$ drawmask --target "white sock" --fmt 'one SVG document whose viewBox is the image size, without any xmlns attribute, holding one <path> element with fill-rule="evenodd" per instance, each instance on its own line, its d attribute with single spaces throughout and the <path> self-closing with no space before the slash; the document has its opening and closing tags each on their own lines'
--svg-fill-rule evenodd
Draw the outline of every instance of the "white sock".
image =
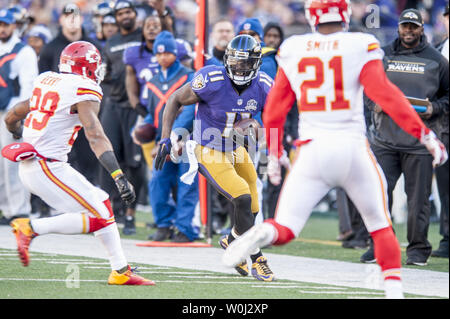
<svg viewBox="0 0 450 319">
<path fill-rule="evenodd" d="M 64 234 L 80 234 L 87 231 L 88 224 L 87 219 L 84 214 L 69 213 L 65 213 L 60 215 L 44 218 L 35 219 L 31 220 L 31 225 L 34 231 L 39 235 L 51 233 Z"/>
<path fill-rule="evenodd" d="M 385 291 L 386 299 L 404 299 L 402 284 L 401 280 L 385 280 L 384 283 L 384 287 Z"/>
<path fill-rule="evenodd" d="M 128 264 L 124 255 L 123 250 L 121 245 L 121 241 L 119 231 L 116 223 L 114 223 L 93 233 L 98 237 L 106 249 L 107 251 L 111 266 L 112 270 L 118 270 L 123 268 L 127 266 Z"/>
</svg>

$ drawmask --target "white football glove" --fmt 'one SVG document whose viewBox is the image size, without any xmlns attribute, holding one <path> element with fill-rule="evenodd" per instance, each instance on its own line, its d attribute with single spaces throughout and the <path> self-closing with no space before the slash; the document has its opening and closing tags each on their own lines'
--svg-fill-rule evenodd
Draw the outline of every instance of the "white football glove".
<svg viewBox="0 0 450 319">
<path fill-rule="evenodd" d="M 438 139 L 433 131 L 431 131 L 427 134 L 424 134 L 424 132 L 422 132 L 422 136 L 420 141 L 427 149 L 431 154 L 433 156 L 433 160 L 432 164 L 434 168 L 441 165 L 445 163 L 448 158 L 448 154 L 445 147 L 443 143 Z"/>
<path fill-rule="evenodd" d="M 290 161 L 285 150 L 283 150 L 282 156 L 279 158 L 273 155 L 269 155 L 268 158 L 267 172 L 270 182 L 274 185 L 279 185 L 281 181 L 282 176 L 281 175 L 281 167 L 284 166 L 288 171 L 291 168 Z"/>
</svg>

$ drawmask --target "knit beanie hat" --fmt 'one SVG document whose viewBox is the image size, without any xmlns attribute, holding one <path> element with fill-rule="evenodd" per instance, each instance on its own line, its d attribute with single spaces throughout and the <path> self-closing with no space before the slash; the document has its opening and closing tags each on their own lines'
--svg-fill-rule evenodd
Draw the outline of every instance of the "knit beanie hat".
<svg viewBox="0 0 450 319">
<path fill-rule="evenodd" d="M 177 45 L 174 36 L 168 31 L 163 31 L 158 34 L 158 35 L 154 41 L 153 46 L 153 54 L 155 55 L 159 53 L 169 52 L 175 55 L 177 55 Z"/>
</svg>

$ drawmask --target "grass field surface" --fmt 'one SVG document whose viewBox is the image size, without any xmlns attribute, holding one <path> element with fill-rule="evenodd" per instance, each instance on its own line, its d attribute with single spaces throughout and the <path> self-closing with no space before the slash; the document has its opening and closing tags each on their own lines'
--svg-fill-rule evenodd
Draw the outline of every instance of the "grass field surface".
<svg viewBox="0 0 450 319">
<path fill-rule="evenodd" d="M 109 263 L 105 259 L 88 257 L 35 252 L 31 246 L 31 262 L 29 267 L 22 267 L 14 249 L 0 248 L 0 299 L 141 299 L 226 299 L 230 296 L 235 299 L 363 299 L 384 298 L 383 292 L 378 289 L 364 289 L 340 285 L 324 284 L 281 279 L 270 283 L 259 282 L 252 277 L 242 277 L 236 274 L 147 264 L 132 264 L 138 267 L 139 274 L 155 281 L 158 285 L 151 287 L 126 287 L 108 286 L 106 282 L 110 271 Z M 306 225 L 300 237 L 288 245 L 280 247 L 272 247 L 265 249 L 265 253 L 307 257 L 358 263 L 363 250 L 346 249 L 341 247 L 341 243 L 336 241 L 337 231 L 337 219 L 334 213 L 322 214 L 314 213 Z M 148 235 L 154 231 L 145 227 L 146 222 L 152 222 L 151 213 L 138 213 L 137 218 L 138 231 L 136 235 L 121 237 L 147 240 Z M 448 273 L 448 259 L 431 258 L 427 267 L 405 266 L 405 268 L 416 268 Z M 439 241 L 438 224 L 431 224 L 429 239 L 435 248 Z M 398 240 L 403 243 L 402 236 L 406 237 L 404 225 L 395 225 Z M 424 299 L 440 297 L 406 293 L 406 297 Z M 213 247 L 219 247 L 217 243 L 219 236 L 215 235 L 213 239 Z M 0 232 L 11 231 L 6 227 L 1 227 Z M 144 254 L 150 248 L 142 248 Z M 405 255 L 403 247 L 403 260 Z"/>
</svg>

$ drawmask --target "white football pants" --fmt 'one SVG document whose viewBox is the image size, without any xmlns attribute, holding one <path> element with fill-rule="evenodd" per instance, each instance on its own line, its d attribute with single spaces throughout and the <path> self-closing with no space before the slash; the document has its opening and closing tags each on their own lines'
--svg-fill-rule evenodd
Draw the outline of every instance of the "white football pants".
<svg viewBox="0 0 450 319">
<path fill-rule="evenodd" d="M 322 198 L 334 187 L 342 187 L 358 209 L 369 232 L 384 228 L 391 225 L 390 215 L 388 210 L 387 189 L 385 177 L 372 152 L 365 136 L 357 137 L 341 133 L 319 137 L 300 147 L 299 153 L 291 171 L 288 175 L 282 189 L 275 217 L 276 222 L 291 229 L 297 237 L 303 228 L 313 209 Z"/>
<path fill-rule="evenodd" d="M 19 175 L 22 182 L 29 191 L 37 195 L 50 206 L 60 213 L 87 213 L 92 217 L 106 219 L 110 219 L 110 212 L 103 202 L 109 198 L 107 193 L 91 184 L 84 176 L 65 162 L 48 162 L 44 160 L 31 159 L 20 163 L 19 168 Z"/>
</svg>

